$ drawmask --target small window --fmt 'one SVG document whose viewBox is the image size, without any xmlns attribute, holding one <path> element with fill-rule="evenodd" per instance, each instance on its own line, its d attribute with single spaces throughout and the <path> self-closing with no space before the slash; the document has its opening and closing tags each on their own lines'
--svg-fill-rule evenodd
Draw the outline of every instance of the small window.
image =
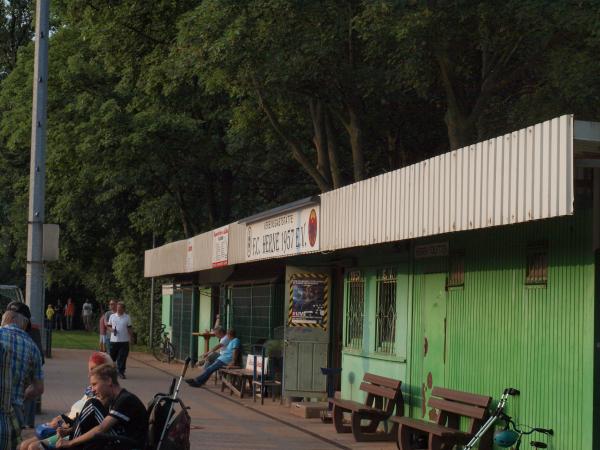
<svg viewBox="0 0 600 450">
<path fill-rule="evenodd" d="M 465 255 L 464 251 L 459 251 L 455 252 L 452 252 L 449 257 L 449 269 L 447 281 L 447 287 L 449 288 L 460 287 L 464 286 L 464 269 Z"/>
<path fill-rule="evenodd" d="M 526 285 L 537 285 L 546 286 L 548 279 L 548 247 L 547 242 L 539 242 L 528 245 L 527 252 Z"/>
<path fill-rule="evenodd" d="M 377 283 L 376 325 L 376 331 L 375 342 L 376 346 L 375 350 L 380 353 L 395 354 L 395 336 L 396 314 L 396 288 L 397 284 L 396 271 L 390 268 L 386 268 L 378 272 Z"/>
<path fill-rule="evenodd" d="M 363 275 L 357 269 L 349 272 L 346 282 L 346 291 L 347 295 L 346 304 L 346 318 L 345 341 L 345 347 L 354 350 L 362 350 L 363 334 L 364 304 L 365 296 L 365 283 Z"/>
</svg>

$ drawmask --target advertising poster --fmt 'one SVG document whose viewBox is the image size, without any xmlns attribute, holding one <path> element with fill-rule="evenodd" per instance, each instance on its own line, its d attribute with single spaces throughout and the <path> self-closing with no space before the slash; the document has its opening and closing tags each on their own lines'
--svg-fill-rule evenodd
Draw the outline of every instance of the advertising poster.
<svg viewBox="0 0 600 450">
<path fill-rule="evenodd" d="M 290 325 L 303 326 L 316 326 L 325 327 L 327 319 L 327 277 L 319 275 L 306 274 L 292 278 L 291 283 L 291 292 Z"/>
</svg>

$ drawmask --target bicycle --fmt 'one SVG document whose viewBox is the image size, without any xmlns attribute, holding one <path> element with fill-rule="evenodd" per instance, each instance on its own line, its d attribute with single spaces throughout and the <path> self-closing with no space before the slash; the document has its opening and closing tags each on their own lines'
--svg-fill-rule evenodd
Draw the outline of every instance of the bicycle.
<svg viewBox="0 0 600 450">
<path fill-rule="evenodd" d="M 170 341 L 168 333 L 166 330 L 166 326 L 163 323 L 157 333 L 158 334 L 157 338 L 153 340 L 153 344 L 152 351 L 154 356 L 158 361 L 170 363 L 171 361 L 175 359 L 175 348 Z"/>
<path fill-rule="evenodd" d="M 503 430 L 495 434 L 494 439 L 495 444 L 506 449 L 515 445 L 514 450 L 520 450 L 522 437 L 531 434 L 535 432 L 549 436 L 554 434 L 553 429 L 548 429 L 526 426 L 530 429 L 527 432 L 519 428 L 513 419 L 504 412 L 505 407 L 509 396 L 516 396 L 520 395 L 520 391 L 513 388 L 506 388 L 502 395 L 495 411 L 462 450 L 471 450 L 490 428 L 494 426 L 498 421 L 505 423 Z M 548 448 L 547 444 L 539 441 L 531 441 L 530 446 L 536 448 Z"/>
</svg>

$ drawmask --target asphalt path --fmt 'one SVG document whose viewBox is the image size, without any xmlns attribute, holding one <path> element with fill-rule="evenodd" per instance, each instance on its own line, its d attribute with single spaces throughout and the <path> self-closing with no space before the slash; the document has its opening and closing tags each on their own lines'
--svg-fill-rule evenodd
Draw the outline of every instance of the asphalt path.
<svg viewBox="0 0 600 450">
<path fill-rule="evenodd" d="M 191 449 L 259 449 L 320 450 L 346 448 L 332 443 L 284 422 L 241 405 L 209 389 L 199 388 L 192 388 L 183 383 L 179 395 L 189 408 L 192 420 Z M 36 422 L 40 423 L 62 412 L 69 410 L 72 403 L 81 397 L 87 382 L 87 360 L 91 351 L 54 349 L 52 358 L 45 361 L 45 392 L 43 398 L 43 414 L 36 417 Z M 147 364 L 139 359 L 129 358 L 127 370 L 127 379 L 121 381 L 122 386 L 139 397 L 144 403 L 148 403 L 156 393 L 168 391 L 173 376 L 165 371 Z"/>
</svg>

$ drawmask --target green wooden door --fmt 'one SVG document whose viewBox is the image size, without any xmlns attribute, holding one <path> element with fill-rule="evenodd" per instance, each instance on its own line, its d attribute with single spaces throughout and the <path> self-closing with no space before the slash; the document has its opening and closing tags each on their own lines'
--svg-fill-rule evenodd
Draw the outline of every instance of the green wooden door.
<svg viewBox="0 0 600 450">
<path fill-rule="evenodd" d="M 317 398 L 326 396 L 326 378 L 321 372 L 321 367 L 327 367 L 329 344 L 329 329 L 330 325 L 329 308 L 331 285 L 330 273 L 328 268 L 319 268 L 295 267 L 287 266 L 286 271 L 286 319 L 284 338 L 284 370 L 283 385 L 284 395 L 288 397 L 306 397 Z"/>
<path fill-rule="evenodd" d="M 423 366 L 421 384 L 423 399 L 426 403 L 434 386 L 445 386 L 446 333 L 446 294 L 445 287 L 446 275 L 442 273 L 424 275 L 424 288 L 422 300 L 423 322 Z M 437 410 L 427 408 L 427 417 L 431 420 L 437 420 Z"/>
</svg>

